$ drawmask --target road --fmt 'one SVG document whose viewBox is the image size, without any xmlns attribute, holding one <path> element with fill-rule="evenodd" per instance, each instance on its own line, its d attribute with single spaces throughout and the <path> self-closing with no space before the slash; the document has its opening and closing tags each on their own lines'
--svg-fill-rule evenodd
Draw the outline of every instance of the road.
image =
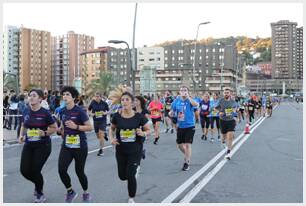
<svg viewBox="0 0 306 206">
<path fill-rule="evenodd" d="M 273 203 L 299 203 L 303 201 L 303 176 L 302 105 L 289 102 L 285 102 L 275 109 L 271 118 L 258 118 L 256 124 L 252 124 L 250 135 L 242 135 L 245 122 L 239 124 L 235 133 L 236 143 L 232 158 L 229 162 L 223 158 L 225 150 L 221 147 L 220 142 L 211 143 L 200 139 L 202 131 L 197 127 L 193 145 L 191 168 L 187 171 L 182 171 L 183 157 L 175 145 L 176 134 L 162 134 L 158 145 L 153 144 L 152 137 L 145 145 L 147 152 L 146 160 L 142 160 L 135 202 L 150 203 L 174 202 L 211 203 L 260 203 L 264 202 Z M 98 143 L 94 134 L 90 132 L 88 136 L 89 142 L 89 153 L 86 165 L 86 172 L 89 183 L 89 191 L 93 197 L 92 202 L 101 203 L 126 203 L 128 198 L 126 182 L 120 181 L 117 175 L 117 168 L 113 148 L 107 143 L 104 157 L 96 156 Z M 3 202 L 8 203 L 33 203 L 33 184 L 22 177 L 19 171 L 20 158 L 22 145 L 4 147 L 3 152 L 3 175 Z M 53 139 L 52 152 L 42 171 L 45 180 L 44 191 L 48 203 L 64 202 L 65 189 L 59 177 L 57 170 L 57 164 L 60 147 L 61 139 Z M 74 162 L 69 169 L 73 186 L 80 195 L 82 190 L 74 170 Z M 81 202 L 81 195 L 74 201 Z"/>
</svg>

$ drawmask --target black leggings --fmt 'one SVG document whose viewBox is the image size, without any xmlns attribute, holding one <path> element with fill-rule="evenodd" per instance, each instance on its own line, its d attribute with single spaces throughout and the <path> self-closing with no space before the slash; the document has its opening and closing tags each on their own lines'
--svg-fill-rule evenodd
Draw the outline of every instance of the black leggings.
<svg viewBox="0 0 306 206">
<path fill-rule="evenodd" d="M 88 148 L 80 149 L 73 149 L 67 148 L 64 146 L 62 146 L 59 157 L 58 166 L 58 171 L 61 179 L 66 188 L 67 189 L 71 187 L 71 181 L 70 177 L 67 172 L 68 168 L 74 158 L 75 160 L 75 171 L 77 175 L 81 185 L 85 192 L 88 188 L 88 182 L 87 177 L 84 172 L 86 159 L 88 154 Z"/>
<path fill-rule="evenodd" d="M 220 125 L 220 121 L 219 117 L 211 117 L 211 123 L 210 121 L 211 125 L 211 129 L 215 128 L 214 127 L 214 122 L 216 122 L 216 126 L 218 130 L 219 133 Z"/>
<path fill-rule="evenodd" d="M 35 184 L 35 190 L 36 190 L 38 194 L 42 194 L 43 186 L 44 182 L 43 177 L 41 173 L 41 171 L 51 152 L 51 143 L 47 143 L 43 144 L 38 143 L 30 144 L 26 143 L 23 148 L 21 158 L 20 167 L 20 171 L 23 176 Z"/>
<path fill-rule="evenodd" d="M 251 124 L 252 120 L 256 119 L 254 117 L 254 110 L 250 111 L 249 112 L 249 121 Z"/>
<path fill-rule="evenodd" d="M 121 143 L 121 145 L 117 146 L 116 147 L 116 157 L 118 169 L 118 175 L 121 180 L 127 180 L 128 182 L 128 189 L 129 197 L 134 198 L 136 194 L 137 187 L 137 183 L 136 178 L 135 176 L 137 171 L 137 167 L 140 165 L 140 161 L 142 156 L 142 151 L 143 145 L 140 143 Z"/>
</svg>

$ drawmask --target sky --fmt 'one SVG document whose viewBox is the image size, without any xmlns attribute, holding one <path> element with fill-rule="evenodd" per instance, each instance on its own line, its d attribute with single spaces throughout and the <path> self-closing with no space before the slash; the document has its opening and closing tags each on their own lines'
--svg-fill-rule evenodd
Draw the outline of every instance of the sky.
<svg viewBox="0 0 306 206">
<path fill-rule="evenodd" d="M 202 22 L 210 21 L 210 24 L 200 26 L 198 39 L 210 37 L 217 38 L 232 36 L 246 36 L 254 38 L 258 36 L 263 38 L 271 36 L 271 28 L 270 23 L 282 20 L 289 20 L 293 22 L 297 22 L 299 27 L 303 25 L 303 3 L 138 3 L 135 38 L 135 47 L 149 46 L 166 41 L 171 41 L 181 39 L 195 39 L 198 24 Z M 112 39 L 127 41 L 132 48 L 132 38 L 135 7 L 135 3 L 3 3 L 3 25 L 11 25 L 18 26 L 22 25 L 27 28 L 50 31 L 52 36 L 65 34 L 70 31 L 95 37 L 95 47 L 106 46 L 110 45 L 107 41 Z"/>
</svg>

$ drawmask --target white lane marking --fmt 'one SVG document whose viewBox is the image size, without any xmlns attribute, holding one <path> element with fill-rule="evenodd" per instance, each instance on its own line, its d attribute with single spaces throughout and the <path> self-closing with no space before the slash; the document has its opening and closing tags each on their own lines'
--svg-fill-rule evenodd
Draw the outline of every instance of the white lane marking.
<svg viewBox="0 0 306 206">
<path fill-rule="evenodd" d="M 199 183 L 190 190 L 180 202 L 181 203 L 189 203 L 204 187 L 221 169 L 225 164 L 229 160 L 223 159 L 222 161 L 218 163 L 218 165 L 211 170 Z M 234 148 L 231 152 L 231 156 L 233 156 L 235 153 L 250 136 L 252 134 L 247 134 Z M 252 129 L 251 133 L 266 119 L 264 118 Z"/>
<path fill-rule="evenodd" d="M 9 176 L 7 174 L 3 174 L 3 177 Z"/>
<path fill-rule="evenodd" d="M 100 147 L 99 149 L 96 149 L 88 152 L 88 154 L 99 151 Z M 113 145 L 108 145 L 110 146 L 103 147 L 103 149 L 111 148 L 112 146 Z"/>
<path fill-rule="evenodd" d="M 180 186 L 173 192 L 160 203 L 171 203 L 197 179 L 214 164 L 226 151 L 226 149 L 224 149 L 221 151 L 212 159 L 197 172 L 192 176 L 188 179 Z M 243 131 L 238 137 L 234 139 L 233 146 L 237 142 L 245 135 Z M 263 117 L 260 117 L 255 123 L 251 125 L 251 128 L 255 126 Z"/>
</svg>

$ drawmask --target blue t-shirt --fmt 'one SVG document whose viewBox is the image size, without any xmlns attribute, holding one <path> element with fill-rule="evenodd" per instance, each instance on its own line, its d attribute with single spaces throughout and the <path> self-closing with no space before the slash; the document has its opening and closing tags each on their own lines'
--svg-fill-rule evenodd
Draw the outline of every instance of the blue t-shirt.
<svg viewBox="0 0 306 206">
<path fill-rule="evenodd" d="M 82 149 L 87 148 L 87 140 L 85 132 L 73 129 L 71 129 L 65 126 L 65 122 L 69 120 L 72 120 L 75 124 L 80 125 L 84 125 L 85 122 L 89 120 L 88 116 L 84 110 L 80 107 L 76 105 L 70 110 L 69 111 L 66 107 L 61 111 L 60 116 L 60 118 L 64 126 L 64 133 L 63 146 L 67 147 L 68 148 L 80 148 Z"/>
<path fill-rule="evenodd" d="M 210 103 L 209 99 L 206 103 L 204 100 L 202 100 L 199 105 L 200 109 L 200 117 L 205 117 L 209 115 L 210 105 Z"/>
<path fill-rule="evenodd" d="M 37 111 L 33 111 L 28 107 L 26 107 L 23 113 L 21 120 L 23 123 L 24 128 L 26 129 L 26 133 L 25 137 L 26 137 L 25 143 L 27 144 L 32 143 L 48 143 L 51 141 L 49 136 L 40 137 L 39 134 L 39 130 L 47 131 L 48 126 L 54 123 L 55 123 L 55 121 L 49 111 L 42 107 Z"/>
<path fill-rule="evenodd" d="M 189 99 L 184 100 L 180 97 L 179 97 L 175 99 L 175 100 L 172 104 L 171 108 L 175 114 L 175 115 L 177 118 L 177 124 L 179 128 L 185 128 L 194 127 L 195 125 L 195 121 L 194 108 L 197 108 L 193 106 L 192 105 Z"/>
<path fill-rule="evenodd" d="M 93 120 L 96 121 L 106 121 L 106 119 L 107 115 L 102 115 L 102 112 L 107 112 L 109 111 L 109 107 L 107 103 L 101 100 L 99 103 L 97 101 L 93 100 L 90 104 L 88 108 L 88 110 L 92 111 L 94 114 Z"/>
<path fill-rule="evenodd" d="M 216 108 L 219 102 L 219 99 L 215 100 L 213 99 L 211 100 L 210 101 L 210 116 L 213 117 L 219 117 L 219 112 L 215 112 L 214 109 L 215 108 Z"/>
</svg>

